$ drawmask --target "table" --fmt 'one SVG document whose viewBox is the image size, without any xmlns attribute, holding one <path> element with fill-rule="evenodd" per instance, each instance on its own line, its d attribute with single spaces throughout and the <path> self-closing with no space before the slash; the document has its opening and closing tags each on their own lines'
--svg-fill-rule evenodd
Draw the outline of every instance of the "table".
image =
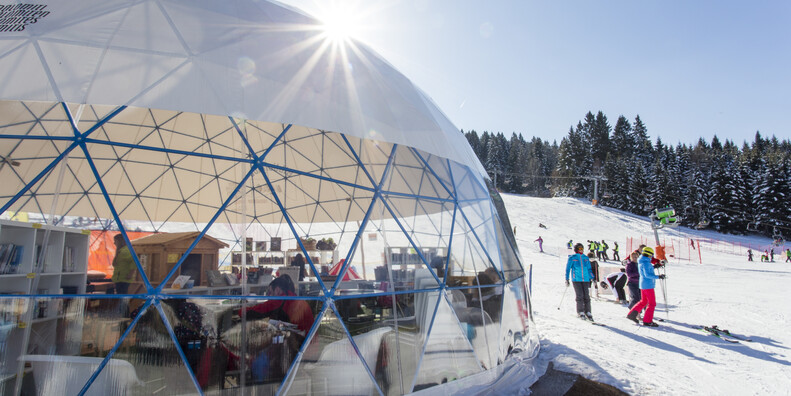
<svg viewBox="0 0 791 396">
<path fill-rule="evenodd" d="M 198 286 L 186 289 L 182 289 L 166 288 L 162 290 L 163 294 L 177 294 L 200 295 L 237 295 L 241 296 L 242 292 L 242 285 L 236 285 L 232 286 L 220 286 L 214 287 L 202 286 Z M 259 295 L 263 295 L 270 282 L 265 283 L 253 284 L 248 284 L 247 287 L 251 294 Z"/>
</svg>

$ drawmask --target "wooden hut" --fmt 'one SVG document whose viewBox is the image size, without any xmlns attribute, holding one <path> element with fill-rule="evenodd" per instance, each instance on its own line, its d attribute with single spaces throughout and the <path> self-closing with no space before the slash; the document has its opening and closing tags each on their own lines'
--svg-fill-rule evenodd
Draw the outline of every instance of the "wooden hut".
<svg viewBox="0 0 791 396">
<path fill-rule="evenodd" d="M 195 231 L 192 232 L 168 233 L 155 234 L 132 241 L 132 246 L 140 258 L 141 264 L 152 285 L 157 286 L 178 262 L 189 247 L 200 233 Z M 219 249 L 229 247 L 225 243 L 205 234 L 168 282 L 171 283 L 178 275 L 189 275 L 194 282 L 194 286 L 208 286 L 208 277 L 205 271 L 218 269 Z"/>
</svg>

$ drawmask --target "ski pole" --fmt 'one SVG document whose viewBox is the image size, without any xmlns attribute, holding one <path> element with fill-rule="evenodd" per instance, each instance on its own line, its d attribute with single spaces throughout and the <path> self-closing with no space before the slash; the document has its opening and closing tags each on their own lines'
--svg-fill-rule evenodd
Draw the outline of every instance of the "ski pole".
<svg viewBox="0 0 791 396">
<path fill-rule="evenodd" d="M 569 285 L 566 285 L 566 287 L 563 294 L 559 305 L 557 309 L 560 310 L 560 309 L 562 305 L 562 301 L 564 300 L 567 290 L 568 292 Z"/>
<path fill-rule="evenodd" d="M 660 279 L 663 296 L 664 305 L 665 305 L 666 317 L 669 321 L 669 308 L 668 304 L 666 286 L 665 279 Z M 662 268 L 663 276 L 664 274 L 666 278 L 666 269 L 664 265 Z"/>
</svg>

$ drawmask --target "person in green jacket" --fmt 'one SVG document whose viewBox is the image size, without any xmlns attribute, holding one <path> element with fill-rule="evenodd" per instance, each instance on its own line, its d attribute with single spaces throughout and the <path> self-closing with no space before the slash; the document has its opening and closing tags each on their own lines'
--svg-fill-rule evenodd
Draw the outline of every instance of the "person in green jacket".
<svg viewBox="0 0 791 396">
<path fill-rule="evenodd" d="M 114 236 L 114 241 L 116 248 L 115 256 L 112 263 L 114 269 L 112 279 L 115 284 L 115 294 L 128 294 L 129 284 L 136 279 L 135 278 L 137 269 L 131 253 L 125 242 L 122 234 L 118 234 Z"/>
<path fill-rule="evenodd" d="M 619 249 L 619 247 L 617 242 L 618 241 L 614 242 L 613 253 L 613 260 L 620 262 Z"/>
</svg>

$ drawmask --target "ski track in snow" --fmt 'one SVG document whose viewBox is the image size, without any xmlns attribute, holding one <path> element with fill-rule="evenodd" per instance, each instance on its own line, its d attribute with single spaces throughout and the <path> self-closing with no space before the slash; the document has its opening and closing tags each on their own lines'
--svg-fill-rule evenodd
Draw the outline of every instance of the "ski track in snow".
<svg viewBox="0 0 791 396">
<path fill-rule="evenodd" d="M 612 385 L 634 395 L 746 395 L 791 394 L 791 320 L 787 303 L 791 281 L 791 265 L 778 260 L 773 263 L 747 262 L 745 247 L 741 254 L 713 251 L 707 243 L 702 244 L 703 265 L 697 261 L 697 252 L 693 251 L 695 261 L 671 259 L 666 269 L 666 288 L 670 313 L 666 313 L 660 282 L 656 287 L 657 307 L 655 316 L 667 320 L 659 323 L 661 328 L 644 328 L 624 318 L 629 308 L 607 301 L 592 299 L 593 318 L 607 326 L 594 326 L 576 318 L 573 288 L 569 288 L 561 305 L 561 298 L 566 288 L 563 278 L 568 251 L 566 244 L 570 238 L 576 243 L 604 239 L 612 247 L 613 240 L 619 242 L 621 259 L 626 258 L 627 237 L 646 237 L 654 241 L 649 219 L 608 208 L 597 208 L 582 200 L 567 198 L 534 198 L 503 194 L 512 225 L 517 225 L 516 238 L 524 263 L 532 266 L 532 301 L 535 321 L 541 344 L 541 351 L 535 363 L 538 374 L 545 372 L 548 362 L 553 361 L 557 369 L 577 373 L 591 379 Z M 659 229 L 660 239 L 680 238 L 683 247 L 692 238 L 707 238 L 763 248 L 771 243 L 770 238 L 726 235 L 706 230 L 680 229 Z M 730 343 L 694 327 L 716 325 L 752 342 Z M 533 242 L 540 235 L 544 240 L 544 253 L 539 253 L 537 243 Z M 600 290 L 600 300 L 614 299 L 609 290 Z M 601 265 L 620 265 L 612 261 Z M 547 229 L 538 228 L 539 223 L 545 224 Z"/>
</svg>

